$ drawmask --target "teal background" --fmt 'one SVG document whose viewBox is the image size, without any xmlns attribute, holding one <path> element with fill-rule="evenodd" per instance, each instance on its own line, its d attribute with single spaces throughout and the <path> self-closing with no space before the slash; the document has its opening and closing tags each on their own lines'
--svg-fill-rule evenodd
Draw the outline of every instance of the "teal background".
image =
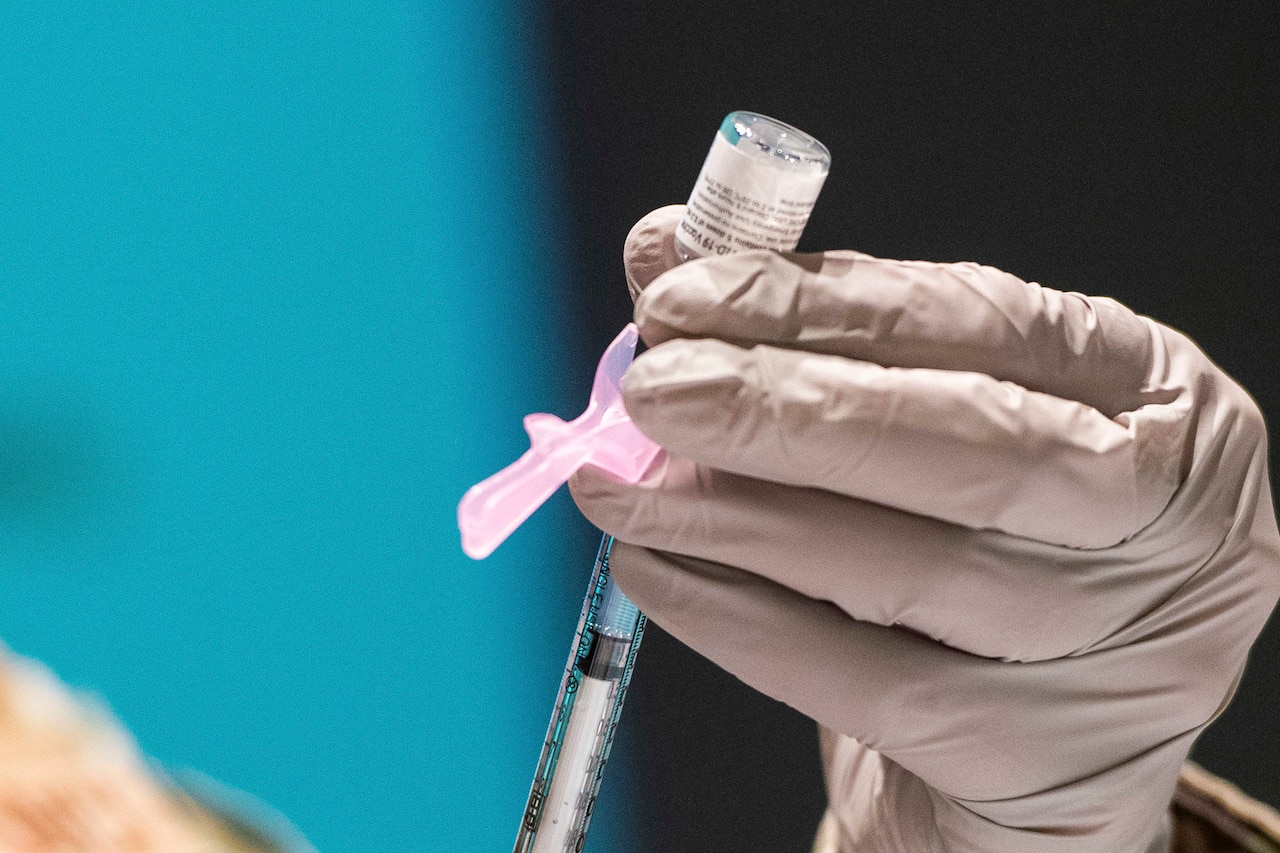
<svg viewBox="0 0 1280 853">
<path fill-rule="evenodd" d="M 597 542 L 562 493 L 485 563 L 471 563 L 459 551 L 453 510 L 463 490 L 525 449 L 518 417 L 534 409 L 569 415 L 585 403 L 592 365 L 563 345 L 574 336 L 559 307 L 568 296 L 557 194 L 559 164 L 533 5 L 442 0 L 424 3 L 10 3 L 0 6 L 0 635 L 14 651 L 42 659 L 67 681 L 103 696 L 150 754 L 168 767 L 195 768 L 278 807 L 321 851 L 506 850 L 512 843 Z M 617 850 L 622 823 L 609 799 L 588 849 Z"/>
</svg>

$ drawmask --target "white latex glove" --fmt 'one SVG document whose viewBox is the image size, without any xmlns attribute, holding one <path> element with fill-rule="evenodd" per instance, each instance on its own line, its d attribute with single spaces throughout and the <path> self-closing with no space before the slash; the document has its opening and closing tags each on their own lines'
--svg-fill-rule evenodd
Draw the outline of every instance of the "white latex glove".
<svg viewBox="0 0 1280 853">
<path fill-rule="evenodd" d="M 847 851 L 1018 853 L 1159 851 L 1168 847 L 1167 809 L 1180 767 L 1196 735 L 1229 701 L 1250 647 L 1280 594 L 1280 543 L 1268 485 L 1264 423 L 1254 402 L 1187 338 L 1110 300 L 1053 291 L 984 266 L 879 260 L 853 251 L 791 256 L 748 253 L 675 265 L 670 243 L 680 207 L 650 213 L 631 233 L 625 254 L 640 328 L 650 346 L 624 378 L 624 402 L 637 425 L 670 452 L 634 487 L 585 468 L 571 484 L 576 502 L 593 522 L 619 539 L 610 564 L 621 587 L 657 624 L 749 684 L 822 723 L 831 805 Z"/>
</svg>

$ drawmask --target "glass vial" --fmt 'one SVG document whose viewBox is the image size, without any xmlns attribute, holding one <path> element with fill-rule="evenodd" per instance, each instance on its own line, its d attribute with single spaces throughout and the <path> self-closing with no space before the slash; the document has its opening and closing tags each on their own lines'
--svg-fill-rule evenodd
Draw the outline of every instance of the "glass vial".
<svg viewBox="0 0 1280 853">
<path fill-rule="evenodd" d="M 794 251 L 830 168 L 830 154 L 824 145 L 812 136 L 778 120 L 752 112 L 740 111 L 726 115 L 715 137 L 689 199 L 675 238 L 676 250 L 683 260 L 750 250 Z"/>
</svg>

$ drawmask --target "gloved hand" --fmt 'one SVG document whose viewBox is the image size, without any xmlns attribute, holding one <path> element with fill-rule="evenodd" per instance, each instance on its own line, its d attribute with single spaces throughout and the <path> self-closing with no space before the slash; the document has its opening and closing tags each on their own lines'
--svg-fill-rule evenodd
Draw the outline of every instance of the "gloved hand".
<svg viewBox="0 0 1280 853">
<path fill-rule="evenodd" d="M 846 851 L 1018 853 L 1159 851 L 1168 848 L 1167 809 L 1178 771 L 1196 735 L 1229 701 L 1251 645 L 1280 594 L 1280 541 L 1268 486 L 1264 424 L 1255 403 L 1187 338 L 1110 300 L 1054 291 L 984 266 L 879 260 L 853 251 L 789 256 L 751 252 L 675 265 L 671 242 L 679 206 L 646 216 L 627 239 L 626 262 L 642 336 L 651 345 L 624 378 L 624 401 L 637 426 L 669 451 L 636 486 L 584 468 L 570 486 L 587 518 L 618 538 L 610 565 L 622 588 L 658 625 L 751 685 L 822 724 L 829 794 Z"/>
</svg>

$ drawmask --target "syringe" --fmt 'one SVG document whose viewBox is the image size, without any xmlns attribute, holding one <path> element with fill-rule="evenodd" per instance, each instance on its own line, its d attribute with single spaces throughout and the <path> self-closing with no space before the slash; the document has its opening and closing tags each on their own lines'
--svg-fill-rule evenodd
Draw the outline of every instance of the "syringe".
<svg viewBox="0 0 1280 853">
<path fill-rule="evenodd" d="M 603 537 L 516 844 L 516 853 L 563 853 L 582 849 L 645 621 L 643 617 L 610 578 L 609 559 L 613 538 Z M 598 364 L 588 407 L 570 423 L 548 414 L 529 415 L 524 421 L 532 446 L 518 461 L 471 488 L 460 502 L 458 516 L 464 551 L 477 560 L 488 555 L 580 466 L 590 462 L 624 481 L 637 482 L 661 449 L 634 427 L 621 404 L 620 381 L 631 362 L 638 339 L 637 326 L 629 323 L 604 352 Z"/>
<path fill-rule="evenodd" d="M 576 639 L 568 661 L 513 853 L 575 853 L 582 849 L 645 625 L 645 618 L 610 578 L 609 557 L 614 539 L 606 534 L 601 544 L 577 629 Z"/>
<path fill-rule="evenodd" d="M 608 566 L 613 539 L 606 534 L 602 542 L 513 853 L 581 853 L 646 619 L 613 582 Z M 674 236 L 674 249 L 682 259 L 760 249 L 793 251 L 829 170 L 831 156 L 820 142 L 794 127 L 754 112 L 733 112 L 723 119 Z M 589 405 L 582 415 L 568 423 L 545 413 L 525 418 L 532 448 L 515 463 L 469 490 L 458 507 L 464 551 L 477 559 L 485 557 L 583 464 L 592 464 L 627 482 L 638 482 L 660 450 L 630 422 L 621 399 L 620 382 L 634 351 L 639 332 L 632 323 L 612 342 L 598 365 Z"/>
</svg>

